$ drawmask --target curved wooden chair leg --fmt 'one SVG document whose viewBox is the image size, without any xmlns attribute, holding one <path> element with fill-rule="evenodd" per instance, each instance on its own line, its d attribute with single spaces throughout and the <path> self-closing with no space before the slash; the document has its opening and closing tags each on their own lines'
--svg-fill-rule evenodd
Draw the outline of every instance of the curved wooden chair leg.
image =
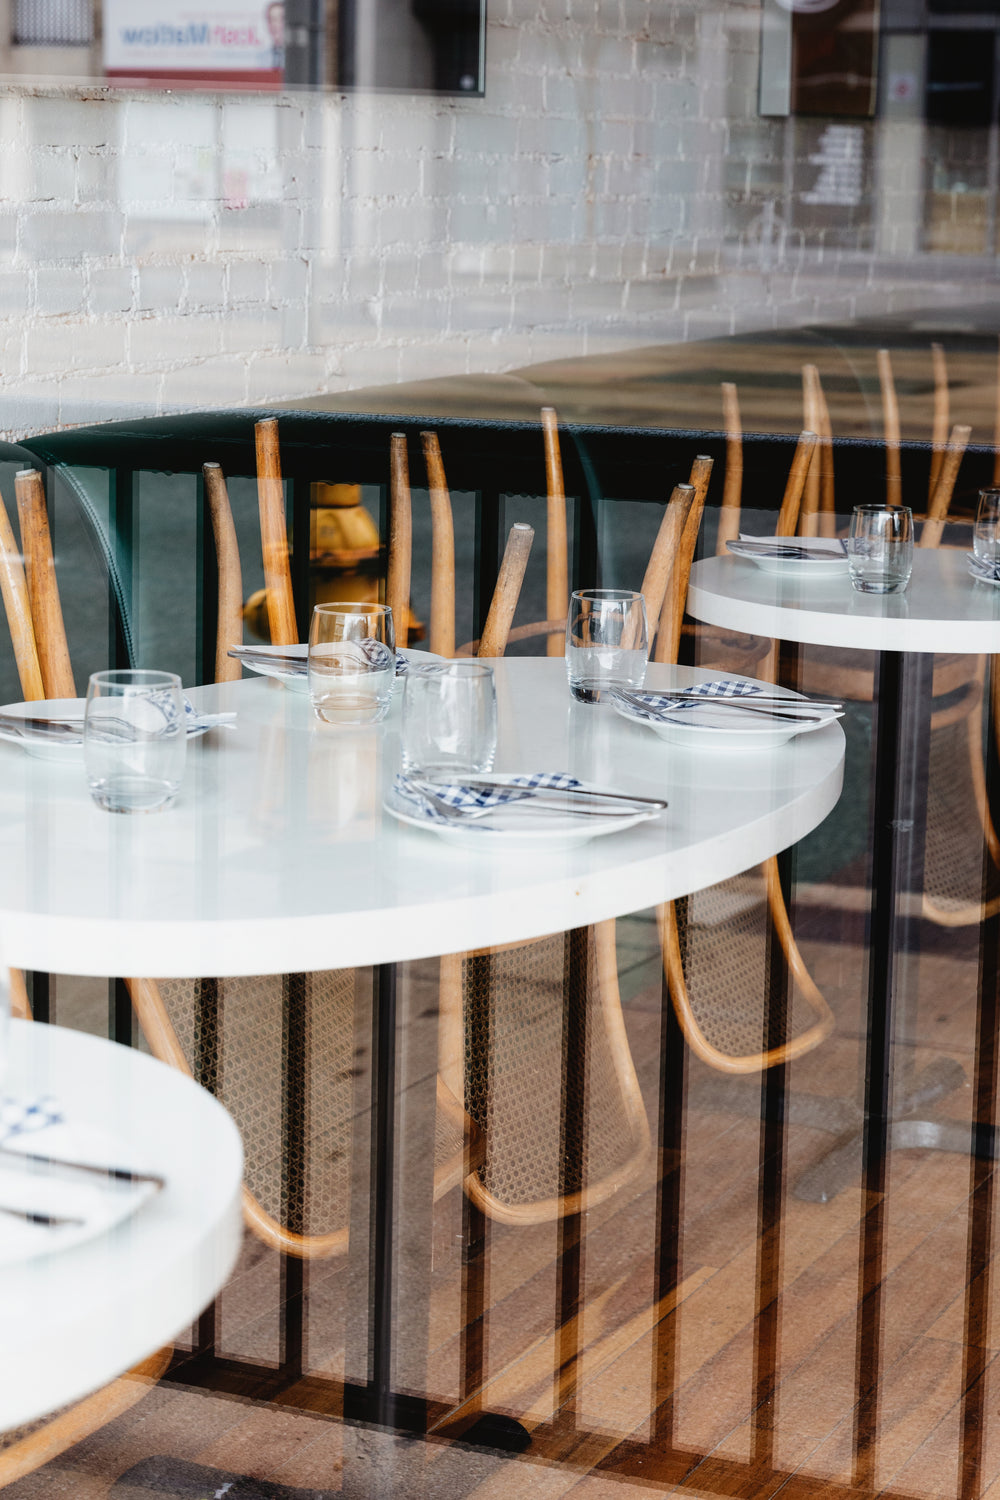
<svg viewBox="0 0 1000 1500">
<path fill-rule="evenodd" d="M 432 530 L 431 593 L 429 648 L 431 652 L 450 658 L 455 656 L 455 558 L 453 512 L 437 435 L 433 430 L 420 433 L 428 480 Z"/>
<path fill-rule="evenodd" d="M 736 384 L 722 382 L 723 415 L 726 440 L 726 457 L 723 493 L 719 514 L 716 545 L 716 555 L 724 555 L 727 542 L 738 538 L 742 497 L 743 455 L 741 417 Z"/>
<path fill-rule="evenodd" d="M 277 645 L 297 644 L 299 638 L 295 617 L 289 558 L 289 551 L 278 438 L 278 424 L 276 419 L 266 419 L 255 424 L 258 499 L 268 618 L 271 643 Z"/>
<path fill-rule="evenodd" d="M 802 497 L 818 441 L 817 434 L 805 429 L 799 436 L 783 498 L 776 527 L 776 536 L 794 536 L 797 528 Z"/>
<path fill-rule="evenodd" d="M 798 534 L 805 537 L 818 536 L 821 491 L 819 462 L 815 459 L 809 466 L 804 487 L 798 522 Z M 803 395 L 803 425 L 805 430 L 814 431 L 818 438 L 821 431 L 821 415 L 817 389 L 819 382 L 818 368 L 813 364 L 805 364 L 802 371 Z"/>
<path fill-rule="evenodd" d="M 900 445 L 901 441 L 898 401 L 893 376 L 890 352 L 886 349 L 880 349 L 877 353 L 877 365 L 882 404 L 885 445 L 886 487 L 886 504 L 892 506 L 902 504 Z"/>
<path fill-rule="evenodd" d="M 386 604 L 391 608 L 397 649 L 407 646 L 412 550 L 412 509 L 406 437 L 404 433 L 393 433 L 390 439 L 390 483 L 389 540 L 386 582 Z"/>
<path fill-rule="evenodd" d="M 546 615 L 549 620 L 565 619 L 569 601 L 568 574 L 568 551 L 565 490 L 556 412 L 552 407 L 545 407 L 541 412 L 544 443 L 547 490 L 546 569 Z M 546 652 L 547 656 L 562 656 L 565 648 L 564 638 L 557 633 L 548 637 Z"/>
<path fill-rule="evenodd" d="M 157 1381 L 167 1368 L 173 1353 L 172 1346 L 160 1350 L 108 1385 L 0 1449 L 0 1490 L 25 1477 L 108 1424 L 136 1404 Z"/>
<path fill-rule="evenodd" d="M 525 523 L 515 523 L 510 530 L 496 586 L 479 645 L 477 655 L 481 657 L 502 657 L 505 651 L 534 536 L 534 529 Z"/>
<path fill-rule="evenodd" d="M 15 476 L 15 488 L 27 586 L 36 648 L 46 698 L 73 698 L 76 692 L 57 583 L 45 494 L 41 474 L 34 469 L 20 470 Z"/>
<path fill-rule="evenodd" d="M 948 442 L 943 453 L 938 477 L 928 509 L 928 515 L 923 527 L 920 540 L 920 547 L 936 547 L 940 544 L 955 485 L 962 460 L 971 432 L 971 426 L 956 424 L 952 429 Z"/>
<path fill-rule="evenodd" d="M 39 701 L 46 697 L 36 643 L 29 595 L 24 569 L 5 505 L 0 501 L 0 592 L 7 620 L 22 692 L 26 701 Z"/>
<path fill-rule="evenodd" d="M 941 471 L 949 429 L 950 402 L 947 363 L 944 348 L 940 343 L 932 342 L 931 349 L 934 384 L 934 401 L 932 427 L 932 446 L 928 490 L 928 507 L 932 504 Z"/>
<path fill-rule="evenodd" d="M 663 629 L 672 630 L 673 610 L 664 611 L 664 603 L 672 575 L 675 569 L 687 520 L 695 497 L 694 486 L 681 484 L 675 487 L 664 511 L 641 585 L 641 591 L 645 602 L 650 633 L 655 639 Z"/>
<path fill-rule="evenodd" d="M 213 532 L 218 568 L 218 596 L 216 630 L 215 678 L 217 683 L 239 680 L 242 675 L 241 663 L 228 655 L 229 647 L 242 641 L 243 617 L 242 608 L 242 575 L 238 544 L 226 482 L 221 467 L 216 463 L 205 463 L 202 470 Z"/>
</svg>

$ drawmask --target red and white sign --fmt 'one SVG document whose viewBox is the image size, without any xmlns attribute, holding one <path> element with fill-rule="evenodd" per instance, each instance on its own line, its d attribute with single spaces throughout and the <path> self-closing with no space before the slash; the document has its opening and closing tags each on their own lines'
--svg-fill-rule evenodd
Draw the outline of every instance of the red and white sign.
<svg viewBox="0 0 1000 1500">
<path fill-rule="evenodd" d="M 109 78 L 134 82 L 146 80 L 280 87 L 283 79 L 284 6 L 281 0 L 222 0 L 200 6 L 191 0 L 103 0 L 104 71 Z"/>
</svg>

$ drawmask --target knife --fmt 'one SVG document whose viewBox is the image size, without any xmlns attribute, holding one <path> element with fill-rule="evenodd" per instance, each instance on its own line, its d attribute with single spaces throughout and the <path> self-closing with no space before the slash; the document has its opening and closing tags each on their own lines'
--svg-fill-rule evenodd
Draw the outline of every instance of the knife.
<svg viewBox="0 0 1000 1500">
<path fill-rule="evenodd" d="M 665 800 L 609 791 L 593 790 L 585 787 L 573 788 L 540 788 L 524 787 L 502 780 L 461 776 L 457 779 L 460 785 L 475 791 L 509 790 L 522 794 L 510 801 L 531 801 L 540 804 L 543 799 L 566 799 L 571 803 L 573 799 L 584 799 L 589 801 L 619 803 L 624 802 L 637 811 L 656 809 L 662 812 L 668 805 Z M 438 792 L 443 784 L 430 781 L 416 782 L 433 790 Z M 565 806 L 567 802 L 561 802 L 559 806 Z M 619 809 L 624 813 L 628 809 Z"/>
</svg>

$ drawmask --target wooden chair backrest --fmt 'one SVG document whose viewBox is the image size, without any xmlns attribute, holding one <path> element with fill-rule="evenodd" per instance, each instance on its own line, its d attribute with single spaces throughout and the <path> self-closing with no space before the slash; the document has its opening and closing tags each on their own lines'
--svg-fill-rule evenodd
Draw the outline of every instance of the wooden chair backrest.
<svg viewBox="0 0 1000 1500">
<path fill-rule="evenodd" d="M 238 544 L 226 482 L 221 467 L 216 463 L 205 463 L 202 468 L 215 545 L 218 568 L 218 593 L 216 635 L 215 682 L 240 680 L 242 674 L 241 663 L 227 654 L 230 646 L 242 641 L 242 575 Z"/>
<path fill-rule="evenodd" d="M 255 439 L 259 512 L 268 618 L 271 642 L 276 645 L 289 645 L 298 643 L 299 635 L 296 623 L 289 560 L 289 550 L 278 437 L 277 419 L 265 419 L 255 424 Z"/>
<path fill-rule="evenodd" d="M 433 430 L 420 433 L 429 487 L 432 533 L 431 598 L 429 650 L 445 657 L 474 654 L 485 657 L 502 657 L 510 640 L 528 638 L 545 628 L 532 625 L 511 629 L 534 536 L 534 528 L 523 522 L 511 527 L 481 639 L 455 650 L 455 557 L 453 511 L 438 436 Z M 391 501 L 386 596 L 396 619 L 398 610 L 406 611 L 409 603 L 412 538 L 411 497 L 405 434 L 393 434 L 391 441 Z"/>
</svg>

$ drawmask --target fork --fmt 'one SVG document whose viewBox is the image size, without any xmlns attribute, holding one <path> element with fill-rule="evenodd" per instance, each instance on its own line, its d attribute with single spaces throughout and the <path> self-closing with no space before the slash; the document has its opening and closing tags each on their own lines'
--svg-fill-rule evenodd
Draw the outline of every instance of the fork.
<svg viewBox="0 0 1000 1500">
<path fill-rule="evenodd" d="M 423 797 L 450 822 L 463 823 L 474 821 L 513 805 L 530 801 L 531 807 L 541 811 L 558 812 L 602 817 L 633 816 L 631 812 L 625 813 L 602 807 L 587 807 L 576 802 L 547 800 L 544 794 L 533 794 L 529 797 L 519 798 L 498 804 L 472 808 L 458 808 L 449 803 L 432 790 L 427 783 L 417 782 L 418 789 Z M 636 813 L 641 813 L 642 809 L 636 809 Z"/>
</svg>

